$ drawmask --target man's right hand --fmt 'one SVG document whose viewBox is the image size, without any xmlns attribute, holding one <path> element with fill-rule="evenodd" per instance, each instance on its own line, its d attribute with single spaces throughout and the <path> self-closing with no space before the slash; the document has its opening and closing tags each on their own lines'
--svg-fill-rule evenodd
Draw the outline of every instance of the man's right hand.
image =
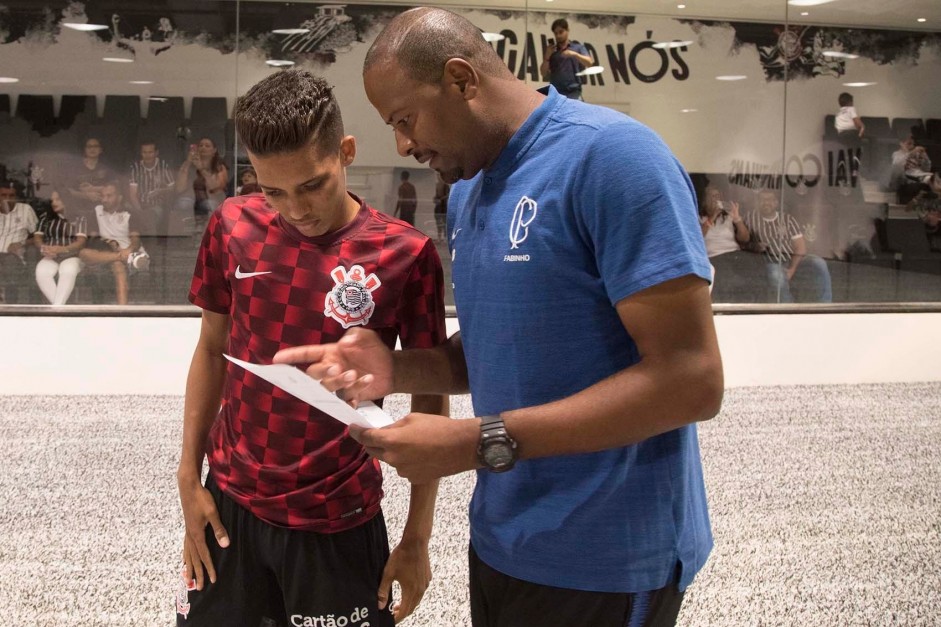
<svg viewBox="0 0 941 627">
<path fill-rule="evenodd" d="M 307 364 L 306 371 L 309 376 L 320 381 L 323 386 L 332 391 L 339 391 L 338 396 L 353 403 L 380 398 L 394 391 L 394 376 L 393 353 L 373 330 L 352 328 L 336 343 L 297 347 L 280 350 L 273 358 L 273 363 Z"/>
<path fill-rule="evenodd" d="M 184 576 L 187 581 L 195 579 L 197 591 L 203 589 L 207 575 L 210 582 L 215 583 L 216 573 L 208 548 L 205 531 L 207 525 L 211 526 L 219 546 L 225 548 L 229 546 L 228 534 L 221 522 L 215 502 L 210 492 L 197 482 L 188 482 L 184 484 L 181 480 L 179 490 L 186 530 L 183 548 Z"/>
</svg>

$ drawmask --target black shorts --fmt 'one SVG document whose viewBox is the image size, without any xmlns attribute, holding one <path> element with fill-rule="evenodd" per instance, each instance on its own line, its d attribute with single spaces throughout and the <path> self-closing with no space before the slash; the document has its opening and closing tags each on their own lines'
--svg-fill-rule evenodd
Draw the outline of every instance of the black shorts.
<svg viewBox="0 0 941 627">
<path fill-rule="evenodd" d="M 542 585 L 517 579 L 497 571 L 484 563 L 470 546 L 469 553 L 470 599 L 473 627 L 567 627 L 580 626 L 603 627 L 665 627 L 675 625 L 683 597 L 675 583 L 654 591 L 638 593 L 608 593 L 574 590 Z"/>
<path fill-rule="evenodd" d="M 207 581 L 202 591 L 198 591 L 181 577 L 176 602 L 177 626 L 274 627 L 335 624 L 350 627 L 394 627 L 394 618 L 389 608 L 379 611 L 377 593 L 389 551 L 386 526 L 381 512 L 367 522 L 355 528 L 332 534 L 324 534 L 277 527 L 263 521 L 227 498 L 210 478 L 205 485 L 216 501 L 221 520 L 229 535 L 230 547 L 221 549 L 208 525 L 206 539 L 217 574 L 215 585 Z"/>
</svg>

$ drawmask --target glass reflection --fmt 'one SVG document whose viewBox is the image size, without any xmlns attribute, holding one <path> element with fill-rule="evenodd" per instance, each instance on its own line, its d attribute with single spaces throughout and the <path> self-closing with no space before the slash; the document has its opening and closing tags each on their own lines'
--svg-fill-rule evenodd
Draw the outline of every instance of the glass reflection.
<svg viewBox="0 0 941 627">
<path fill-rule="evenodd" d="M 873 2 L 797 7 L 770 0 L 757 9 L 707 2 L 694 18 L 672 7 L 659 13 L 626 14 L 611 3 L 574 4 L 559 0 L 549 5 L 520 2 L 517 7 L 463 9 L 515 75 L 540 90 L 553 79 L 552 58 L 570 49 L 578 54 L 566 78 L 577 97 L 627 113 L 659 132 L 690 174 L 703 208 L 713 213 L 717 205 L 703 203 L 710 188 L 726 206 L 737 202 L 743 226 L 759 207 L 762 188 L 776 191 L 781 221 L 796 223 L 808 255 L 825 263 L 834 302 L 941 301 L 938 197 L 941 193 L 941 96 L 932 88 L 941 69 L 941 37 L 909 10 L 914 1 L 885 16 Z M 243 192 L 253 183 L 229 118 L 235 97 L 269 73 L 300 64 L 333 83 L 360 152 L 348 173 L 349 189 L 378 209 L 407 218 L 436 241 L 449 284 L 449 248 L 440 227 L 441 191 L 435 174 L 397 156 L 386 126 L 364 100 L 361 77 L 362 58 L 379 26 L 404 8 L 390 5 L 250 2 L 218 3 L 182 9 L 171 3 L 128 2 L 119 11 L 94 0 L 83 3 L 36 3 L 0 14 L 0 184 L 41 219 L 55 191 L 72 226 L 84 219 L 87 241 L 67 304 L 184 304 L 205 217 L 224 197 Z M 826 301 L 826 290 L 784 289 L 764 266 L 754 273 L 744 260 L 758 255 L 752 231 L 749 243 L 719 254 L 713 302 L 779 302 L 791 295 L 797 303 Z M 98 209 L 105 183 L 115 183 L 118 196 L 148 260 L 126 269 L 127 295 L 105 254 Z M 29 232 L 20 254 L 12 253 L 24 267 L 4 266 L 2 297 L 6 303 L 42 304 L 63 299 L 35 282 L 44 244 Z M 414 200 L 400 201 L 403 174 L 414 189 Z M 4 238 L 16 237 L 10 210 L 4 212 Z M 722 212 L 708 219 L 728 231 Z M 840 104 L 841 93 L 852 97 L 852 105 Z"/>
</svg>

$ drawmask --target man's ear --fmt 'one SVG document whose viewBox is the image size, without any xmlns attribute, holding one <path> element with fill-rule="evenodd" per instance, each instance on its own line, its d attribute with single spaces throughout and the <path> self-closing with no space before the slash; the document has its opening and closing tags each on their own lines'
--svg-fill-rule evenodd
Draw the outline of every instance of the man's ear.
<svg viewBox="0 0 941 627">
<path fill-rule="evenodd" d="M 459 58 L 452 58 L 447 61 L 444 68 L 443 81 L 445 88 L 453 88 L 462 94 L 463 99 L 470 100 L 476 97 L 478 92 L 480 82 L 478 74 L 472 65 L 466 60 Z"/>
<path fill-rule="evenodd" d="M 347 135 L 341 140 L 340 149 L 340 157 L 343 167 L 349 166 L 354 162 L 356 151 L 356 144 L 355 137 L 351 135 Z"/>
</svg>

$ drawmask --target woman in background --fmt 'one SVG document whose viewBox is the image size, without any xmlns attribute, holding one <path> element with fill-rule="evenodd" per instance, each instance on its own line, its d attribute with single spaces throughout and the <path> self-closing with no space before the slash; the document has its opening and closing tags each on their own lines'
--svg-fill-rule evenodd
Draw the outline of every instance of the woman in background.
<svg viewBox="0 0 941 627">
<path fill-rule="evenodd" d="M 49 208 L 40 217 L 36 231 L 33 236 L 36 248 L 40 250 L 42 257 L 35 269 L 36 282 L 44 297 L 53 305 L 62 305 L 66 304 L 74 288 L 77 276 L 84 266 L 78 255 L 87 242 L 87 220 L 82 216 L 70 220 L 66 213 L 66 207 L 58 191 L 52 191 Z"/>
<path fill-rule="evenodd" d="M 181 195 L 177 202 L 177 208 L 184 211 L 192 209 L 197 222 L 205 222 L 209 216 L 226 198 L 225 190 L 229 179 L 228 171 L 219 154 L 213 141 L 207 137 L 202 137 L 198 143 L 191 145 L 188 157 L 181 166 L 177 174 L 176 183 L 176 191 Z"/>
</svg>

